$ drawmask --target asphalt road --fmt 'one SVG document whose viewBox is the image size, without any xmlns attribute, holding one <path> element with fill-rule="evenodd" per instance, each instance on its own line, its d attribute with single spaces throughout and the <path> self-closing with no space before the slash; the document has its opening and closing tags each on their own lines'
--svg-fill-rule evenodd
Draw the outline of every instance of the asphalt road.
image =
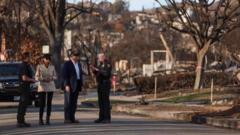
<svg viewBox="0 0 240 135">
<path fill-rule="evenodd" d="M 63 99 L 61 95 L 59 95 L 54 97 L 54 103 L 52 115 L 52 125 L 48 126 L 38 126 L 38 108 L 33 107 L 29 108 L 26 117 L 26 121 L 31 123 L 33 127 L 27 128 L 16 128 L 16 111 L 17 103 L 0 103 L 0 135 L 47 135 L 51 134 L 62 135 L 72 135 L 76 134 L 85 135 L 209 135 L 207 134 L 216 135 L 239 135 L 240 131 L 225 129 L 221 129 L 208 126 L 204 125 L 198 125 L 184 122 L 174 121 L 168 121 L 156 120 L 148 118 L 128 115 L 124 114 L 113 113 L 113 120 L 111 124 L 96 124 L 92 122 L 97 118 L 97 109 L 93 108 L 89 108 L 79 107 L 77 113 L 77 118 L 82 122 L 79 124 L 63 124 Z"/>
</svg>

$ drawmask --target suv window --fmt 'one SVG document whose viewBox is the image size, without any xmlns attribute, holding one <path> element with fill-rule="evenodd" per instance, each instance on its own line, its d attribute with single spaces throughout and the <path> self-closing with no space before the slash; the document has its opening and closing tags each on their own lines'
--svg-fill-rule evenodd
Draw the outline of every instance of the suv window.
<svg viewBox="0 0 240 135">
<path fill-rule="evenodd" d="M 19 71 L 19 68 L 20 64 L 3 64 L 1 65 L 0 63 L 0 75 L 1 77 L 8 76 L 14 76 L 18 75 Z"/>
</svg>

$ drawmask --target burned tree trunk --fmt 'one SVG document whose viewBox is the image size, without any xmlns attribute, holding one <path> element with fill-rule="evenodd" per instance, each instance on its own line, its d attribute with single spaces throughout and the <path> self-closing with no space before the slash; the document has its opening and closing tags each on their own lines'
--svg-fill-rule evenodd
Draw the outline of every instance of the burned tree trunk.
<svg viewBox="0 0 240 135">
<path fill-rule="evenodd" d="M 61 64 L 63 61 L 61 55 L 62 57 L 61 53 L 62 55 L 62 48 L 64 43 L 63 39 L 64 33 L 63 31 L 60 35 L 59 33 L 59 37 L 54 38 L 50 40 L 50 50 L 52 54 L 51 53 L 52 57 L 52 61 L 56 71 L 58 80 L 61 80 Z M 56 81 L 56 85 L 59 89 L 60 85 L 60 81 Z"/>
<path fill-rule="evenodd" d="M 203 65 L 204 67 L 204 60 L 206 59 L 204 59 L 209 48 L 211 43 L 209 42 L 211 41 L 207 42 L 207 43 L 202 46 L 204 46 L 197 54 L 197 60 L 196 71 L 196 75 L 195 79 L 194 88 L 195 90 L 200 88 L 202 80 L 202 77 L 204 73 Z"/>
</svg>

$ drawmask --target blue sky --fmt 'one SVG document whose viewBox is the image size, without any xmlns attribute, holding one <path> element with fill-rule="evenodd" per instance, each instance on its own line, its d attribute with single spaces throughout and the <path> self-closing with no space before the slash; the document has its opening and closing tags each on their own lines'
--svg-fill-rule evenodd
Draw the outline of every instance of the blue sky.
<svg viewBox="0 0 240 135">
<path fill-rule="evenodd" d="M 130 3 L 130 10 L 142 10 L 143 6 L 145 9 L 154 7 L 155 5 L 155 7 L 160 6 L 154 1 L 156 0 L 128 0 Z M 76 2 L 80 0 L 78 0 L 67 0 L 70 2 Z M 99 2 L 102 0 L 94 0 L 93 1 Z M 113 2 L 116 0 L 110 0 L 109 1 Z M 165 0 L 161 0 L 159 1 L 163 1 Z"/>
</svg>

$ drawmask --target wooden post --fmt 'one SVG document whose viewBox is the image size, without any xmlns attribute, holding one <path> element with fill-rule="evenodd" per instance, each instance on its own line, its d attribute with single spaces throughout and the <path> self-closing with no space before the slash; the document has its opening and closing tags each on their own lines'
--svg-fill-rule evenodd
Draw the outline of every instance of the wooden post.
<svg viewBox="0 0 240 135">
<path fill-rule="evenodd" d="M 155 86 L 154 99 L 157 99 L 157 77 L 155 77 Z"/>
<path fill-rule="evenodd" d="M 113 75 L 112 78 L 113 91 L 114 97 L 116 94 L 116 75 Z"/>
<path fill-rule="evenodd" d="M 116 94 L 116 85 L 114 83 L 113 88 L 113 93 L 115 97 Z"/>
<path fill-rule="evenodd" d="M 213 101 L 213 96 L 214 84 L 214 80 L 212 78 L 211 83 L 211 99 L 210 100 L 212 105 Z"/>
</svg>

